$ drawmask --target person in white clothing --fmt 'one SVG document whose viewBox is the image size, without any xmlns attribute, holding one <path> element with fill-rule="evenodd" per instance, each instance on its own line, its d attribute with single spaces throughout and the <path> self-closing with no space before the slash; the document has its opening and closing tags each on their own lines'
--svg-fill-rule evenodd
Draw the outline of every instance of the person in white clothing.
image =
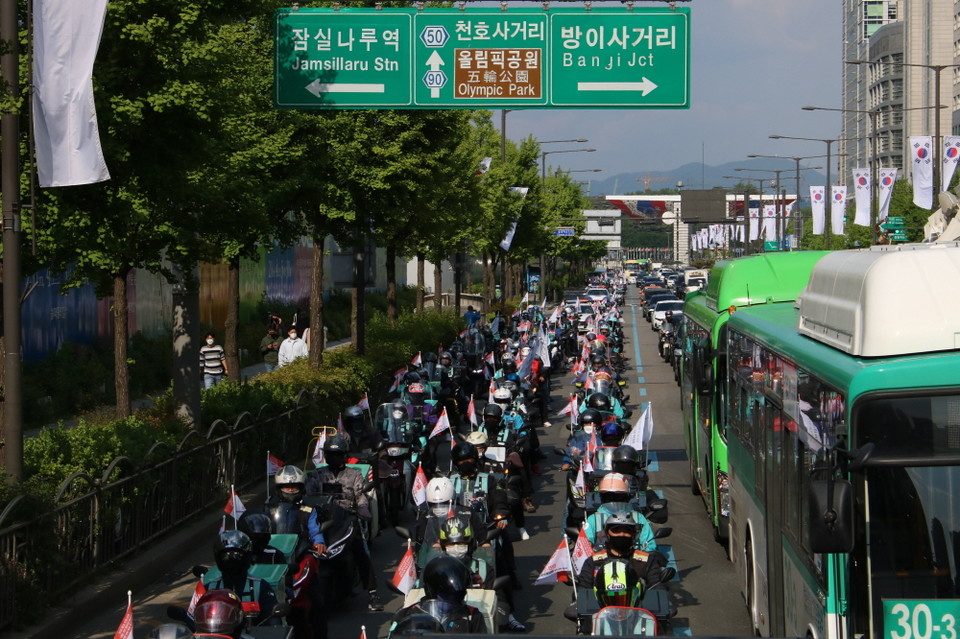
<svg viewBox="0 0 960 639">
<path fill-rule="evenodd" d="M 308 348 L 305 342 L 301 339 L 299 339 L 296 328 L 291 328 L 288 332 L 288 338 L 281 343 L 278 353 L 278 368 L 288 364 L 299 358 L 304 358 L 308 356 Z"/>
</svg>

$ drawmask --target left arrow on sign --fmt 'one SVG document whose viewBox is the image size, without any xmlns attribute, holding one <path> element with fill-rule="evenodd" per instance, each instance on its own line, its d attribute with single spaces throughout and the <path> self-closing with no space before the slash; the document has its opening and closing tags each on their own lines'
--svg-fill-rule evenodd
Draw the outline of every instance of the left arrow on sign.
<svg viewBox="0 0 960 639">
<path fill-rule="evenodd" d="M 622 92 L 633 91 L 640 91 L 644 97 L 659 86 L 645 77 L 639 82 L 578 82 L 578 91 L 618 91 Z"/>
<path fill-rule="evenodd" d="M 336 93 L 385 93 L 385 85 L 381 83 L 326 83 L 319 80 L 314 80 L 304 88 L 310 93 L 319 98 L 321 94 Z"/>
</svg>

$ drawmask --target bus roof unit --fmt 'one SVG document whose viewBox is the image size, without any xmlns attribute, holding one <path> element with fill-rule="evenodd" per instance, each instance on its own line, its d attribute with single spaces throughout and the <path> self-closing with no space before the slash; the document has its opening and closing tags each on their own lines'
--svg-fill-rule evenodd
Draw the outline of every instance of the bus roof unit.
<svg viewBox="0 0 960 639">
<path fill-rule="evenodd" d="M 762 254 L 737 259 L 720 261 L 714 265 L 709 278 L 706 293 L 706 306 L 715 311 L 725 310 L 731 306 L 739 307 L 770 302 L 793 302 L 807 283 L 810 266 L 829 253 L 824 251 L 800 251 L 784 253 Z"/>
<path fill-rule="evenodd" d="M 814 268 L 808 285 L 798 297 L 799 317 L 798 332 L 854 356 L 875 357 L 960 349 L 960 298 L 955 287 L 960 280 L 960 242 L 939 244 L 919 244 L 876 246 L 869 249 L 834 252 L 820 260 Z"/>
</svg>

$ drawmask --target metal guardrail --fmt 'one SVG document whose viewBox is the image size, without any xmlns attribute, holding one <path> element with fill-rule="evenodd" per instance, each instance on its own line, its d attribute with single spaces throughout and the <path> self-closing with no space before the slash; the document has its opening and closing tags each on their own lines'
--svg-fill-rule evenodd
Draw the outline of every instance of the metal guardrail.
<svg viewBox="0 0 960 639">
<path fill-rule="evenodd" d="M 99 570 L 134 553 L 208 509 L 226 502 L 232 484 L 238 491 L 264 479 L 266 450 L 298 452 L 308 428 L 302 422 L 312 397 L 302 390 L 289 410 L 277 416 L 241 414 L 232 425 L 217 419 L 205 433 L 191 432 L 175 447 L 157 442 L 139 464 L 124 456 L 113 459 L 99 479 L 80 472 L 68 477 L 60 486 L 50 510 L 29 521 L 16 521 L 18 512 L 26 505 L 26 496 L 16 496 L 0 514 L 0 631 L 15 624 L 18 600 L 53 601 L 72 591 Z"/>
</svg>

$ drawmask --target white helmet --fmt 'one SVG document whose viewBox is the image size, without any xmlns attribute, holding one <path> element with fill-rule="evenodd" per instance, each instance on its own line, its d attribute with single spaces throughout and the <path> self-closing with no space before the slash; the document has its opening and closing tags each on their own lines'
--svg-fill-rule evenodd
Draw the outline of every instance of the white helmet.
<svg viewBox="0 0 960 639">
<path fill-rule="evenodd" d="M 448 511 L 454 496 L 454 486 L 451 480 L 445 477 L 437 477 L 428 482 L 426 490 L 426 498 L 430 509 L 435 516 L 444 516 Z"/>
<path fill-rule="evenodd" d="M 512 394 L 510 390 L 502 387 L 495 390 L 493 396 L 495 403 L 508 403 L 512 401 Z"/>
<path fill-rule="evenodd" d="M 487 446 L 488 442 L 488 438 L 486 433 L 482 431 L 473 431 L 468 434 L 466 438 L 466 442 L 474 445 L 475 446 Z"/>
</svg>

